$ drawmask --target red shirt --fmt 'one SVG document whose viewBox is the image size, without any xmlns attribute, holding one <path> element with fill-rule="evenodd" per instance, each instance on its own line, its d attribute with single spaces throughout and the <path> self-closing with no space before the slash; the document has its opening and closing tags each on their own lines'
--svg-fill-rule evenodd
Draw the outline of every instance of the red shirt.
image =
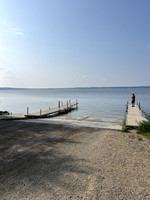
<svg viewBox="0 0 150 200">
<path fill-rule="evenodd" d="M 135 95 L 132 95 L 132 101 L 135 101 Z"/>
</svg>

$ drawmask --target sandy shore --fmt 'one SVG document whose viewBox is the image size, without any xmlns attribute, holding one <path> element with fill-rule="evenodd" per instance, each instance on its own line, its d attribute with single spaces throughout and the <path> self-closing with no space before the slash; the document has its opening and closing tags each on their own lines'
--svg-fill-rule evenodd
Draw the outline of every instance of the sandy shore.
<svg viewBox="0 0 150 200">
<path fill-rule="evenodd" d="M 22 199 L 35 200 L 64 200 L 68 199 L 103 200 L 150 200 L 150 142 L 145 139 L 139 140 L 142 137 L 134 133 L 123 133 L 120 131 L 106 129 L 78 127 L 54 124 L 27 123 L 15 121 L 6 121 L 0 120 L 0 199 L 10 200 L 14 199 L 18 200 Z"/>
</svg>

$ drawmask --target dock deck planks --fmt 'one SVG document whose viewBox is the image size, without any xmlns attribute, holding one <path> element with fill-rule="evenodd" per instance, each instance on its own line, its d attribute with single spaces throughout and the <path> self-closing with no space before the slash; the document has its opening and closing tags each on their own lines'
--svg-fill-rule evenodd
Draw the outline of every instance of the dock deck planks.
<svg viewBox="0 0 150 200">
<path fill-rule="evenodd" d="M 76 102 L 74 103 L 69 103 L 59 107 L 53 108 L 48 110 L 40 111 L 42 112 L 31 113 L 24 116 L 28 117 L 45 117 L 55 114 L 57 114 L 69 111 L 73 109 L 73 107 L 77 106 L 79 104 Z"/>
<path fill-rule="evenodd" d="M 143 114 L 138 105 L 135 105 L 133 108 L 132 105 L 128 105 L 127 113 L 126 118 L 126 126 L 134 127 L 138 127 L 140 122 L 144 121 L 148 121 Z"/>
</svg>

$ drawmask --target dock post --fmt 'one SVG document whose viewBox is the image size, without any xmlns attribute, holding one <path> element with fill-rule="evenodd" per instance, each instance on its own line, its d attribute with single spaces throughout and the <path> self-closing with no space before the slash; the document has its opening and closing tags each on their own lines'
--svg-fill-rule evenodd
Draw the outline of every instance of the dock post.
<svg viewBox="0 0 150 200">
<path fill-rule="evenodd" d="M 60 101 L 58 101 L 59 112 L 60 114 Z"/>
<path fill-rule="evenodd" d="M 29 107 L 27 107 L 27 116 L 29 113 Z"/>
<path fill-rule="evenodd" d="M 67 110 L 68 108 L 68 100 L 67 102 Z"/>
<path fill-rule="evenodd" d="M 42 113 L 42 112 L 41 108 L 40 111 L 40 117 Z"/>
<path fill-rule="evenodd" d="M 141 106 L 139 101 L 139 110 L 141 110 Z"/>
<path fill-rule="evenodd" d="M 126 108 L 126 112 L 128 112 L 128 102 L 127 100 Z"/>
<path fill-rule="evenodd" d="M 78 100 L 76 100 L 76 110 L 78 107 Z"/>
<path fill-rule="evenodd" d="M 50 111 L 50 106 L 49 109 Z"/>
</svg>

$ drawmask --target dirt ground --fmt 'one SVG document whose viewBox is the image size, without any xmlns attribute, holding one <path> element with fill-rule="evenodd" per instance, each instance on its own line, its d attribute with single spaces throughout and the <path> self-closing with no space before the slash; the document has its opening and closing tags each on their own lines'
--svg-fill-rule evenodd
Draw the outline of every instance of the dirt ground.
<svg viewBox="0 0 150 200">
<path fill-rule="evenodd" d="M 89 200 L 150 200 L 150 142 L 141 136 L 134 133 L 123 133 L 119 131 L 94 128 L 74 127 L 61 125 L 47 124 L 27 123 L 16 121 L 6 121 L 0 120 L 0 200 L 7 200 L 66 200 L 71 199 L 76 200 L 80 199 Z"/>
</svg>

